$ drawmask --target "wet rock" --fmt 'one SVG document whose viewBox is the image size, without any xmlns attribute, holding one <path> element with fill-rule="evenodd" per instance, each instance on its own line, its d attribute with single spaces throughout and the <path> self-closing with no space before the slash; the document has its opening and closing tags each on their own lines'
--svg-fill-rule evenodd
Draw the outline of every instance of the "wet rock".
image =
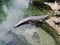
<svg viewBox="0 0 60 45">
<path fill-rule="evenodd" d="M 24 36 L 15 34 L 14 32 L 10 31 L 9 30 L 7 34 L 6 32 L 5 40 L 4 38 L 3 40 L 6 45 L 30 45 L 29 41 L 28 43 Z"/>
<path fill-rule="evenodd" d="M 13 42 L 10 42 L 6 43 L 6 45 L 15 45 L 17 44 Z"/>
</svg>

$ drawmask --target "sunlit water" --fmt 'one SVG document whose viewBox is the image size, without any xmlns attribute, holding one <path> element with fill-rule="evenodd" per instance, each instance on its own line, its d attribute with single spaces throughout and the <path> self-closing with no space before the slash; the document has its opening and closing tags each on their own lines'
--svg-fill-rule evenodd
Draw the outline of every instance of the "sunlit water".
<svg viewBox="0 0 60 45">
<path fill-rule="evenodd" d="M 29 24 L 23 25 L 17 28 L 13 28 L 15 24 L 19 22 L 21 20 L 25 18 L 23 18 L 24 16 L 24 10 L 26 10 L 29 6 L 29 4 L 30 0 L 11 0 L 11 3 L 9 4 L 11 4 L 9 8 L 6 6 L 6 4 L 2 6 L 2 8 L 5 14 L 7 15 L 6 20 L 3 21 L 0 25 L 0 45 L 55 45 L 55 40 L 46 32 L 40 28 L 33 26 Z"/>
</svg>

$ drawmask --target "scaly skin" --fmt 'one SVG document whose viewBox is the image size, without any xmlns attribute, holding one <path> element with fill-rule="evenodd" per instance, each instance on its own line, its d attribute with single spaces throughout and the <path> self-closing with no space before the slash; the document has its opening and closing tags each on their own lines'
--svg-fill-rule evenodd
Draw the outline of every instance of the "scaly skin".
<svg viewBox="0 0 60 45">
<path fill-rule="evenodd" d="M 33 23 L 41 22 L 46 18 L 49 16 L 47 15 L 43 16 L 32 16 L 24 19 L 17 23 L 14 27 L 15 28 L 16 28 L 24 24 Z"/>
</svg>

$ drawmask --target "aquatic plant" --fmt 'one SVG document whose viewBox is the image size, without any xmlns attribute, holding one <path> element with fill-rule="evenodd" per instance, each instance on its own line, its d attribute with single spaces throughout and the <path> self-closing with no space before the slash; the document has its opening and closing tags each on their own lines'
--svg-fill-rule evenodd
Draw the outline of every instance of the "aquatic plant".
<svg viewBox="0 0 60 45">
<path fill-rule="evenodd" d="M 6 5 L 8 8 L 8 4 L 7 6 L 9 0 L 0 0 L 0 22 L 1 24 L 4 19 L 5 21 L 6 16 L 7 16 L 4 11 L 3 9 L 3 5 Z"/>
<path fill-rule="evenodd" d="M 35 16 L 48 14 L 51 10 L 50 6 L 46 5 L 45 4 L 38 1 L 34 1 L 33 3 L 29 5 L 30 6 L 26 9 L 25 14 L 25 16 Z"/>
</svg>

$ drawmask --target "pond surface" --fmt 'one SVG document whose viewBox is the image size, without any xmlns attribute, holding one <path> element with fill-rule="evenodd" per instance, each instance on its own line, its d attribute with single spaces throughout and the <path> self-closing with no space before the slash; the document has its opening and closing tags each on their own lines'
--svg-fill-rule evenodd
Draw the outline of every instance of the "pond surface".
<svg viewBox="0 0 60 45">
<path fill-rule="evenodd" d="M 23 25 L 17 28 L 13 28 L 15 24 L 19 22 L 20 20 L 24 19 L 25 13 L 25 11 L 28 7 L 29 9 L 30 0 L 8 0 L 10 1 L 5 0 L 7 1 L 3 1 L 0 3 L 4 3 L 0 5 L 0 11 L 1 9 L 0 14 L 0 45 L 56 45 L 55 42 L 55 40 L 46 32 L 41 28 L 34 26 L 33 26 L 29 24 Z M 9 3 L 6 3 L 7 2 Z"/>
</svg>

